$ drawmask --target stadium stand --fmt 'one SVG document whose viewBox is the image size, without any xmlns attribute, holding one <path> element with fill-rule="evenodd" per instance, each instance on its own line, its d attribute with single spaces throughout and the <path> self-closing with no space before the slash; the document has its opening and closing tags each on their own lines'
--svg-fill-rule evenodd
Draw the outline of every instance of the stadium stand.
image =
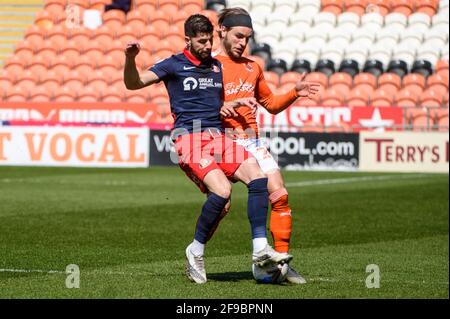
<svg viewBox="0 0 450 319">
<path fill-rule="evenodd" d="M 313 100 L 299 100 L 298 104 L 331 106 L 338 105 L 387 107 L 396 106 L 409 109 L 426 108 L 427 128 L 439 130 L 438 123 L 448 124 L 448 71 L 449 7 L 448 0 L 397 0 L 227 0 L 134 0 L 128 14 L 121 10 L 103 10 L 112 0 L 22 0 L 19 5 L 2 6 L 1 13 L 3 24 L 0 33 L 0 41 L 0 59 L 6 58 L 0 74 L 0 101 L 95 101 L 145 103 L 149 102 L 166 104 L 160 109 L 164 119 L 168 110 L 168 95 L 153 88 L 143 93 L 127 92 L 122 84 L 123 60 L 123 48 L 128 41 L 136 40 L 142 43 L 142 50 L 137 59 L 137 65 L 142 70 L 184 48 L 183 23 L 190 14 L 201 12 L 217 24 L 217 12 L 225 7 L 242 6 L 250 12 L 254 20 L 255 35 L 247 54 L 261 65 L 270 87 L 277 92 L 285 92 L 292 88 L 301 73 L 308 72 L 307 79 L 321 83 L 322 87 L 319 96 Z M 96 29 L 84 23 L 89 10 L 97 10 L 102 24 Z M 407 116 L 408 128 L 425 127 L 421 116 Z M 26 30 L 19 32 L 15 25 L 25 28 L 24 24 L 12 19 L 3 19 L 7 15 L 21 18 L 17 20 L 28 23 Z M 220 41 L 215 38 L 214 50 Z M 12 46 L 15 52 L 6 55 Z M 17 9 L 15 14 L 10 13 L 13 8 Z"/>
</svg>

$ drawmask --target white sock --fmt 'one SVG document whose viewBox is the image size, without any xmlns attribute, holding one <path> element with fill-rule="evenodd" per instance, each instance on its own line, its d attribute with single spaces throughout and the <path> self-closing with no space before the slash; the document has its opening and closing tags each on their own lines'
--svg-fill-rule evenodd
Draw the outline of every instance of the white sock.
<svg viewBox="0 0 450 319">
<path fill-rule="evenodd" d="M 198 257 L 204 255 L 205 245 L 194 239 L 194 240 L 191 245 L 191 247 L 190 249 L 193 254 Z"/>
<path fill-rule="evenodd" d="M 254 238 L 253 241 L 253 253 L 255 254 L 264 249 L 268 243 L 267 238 L 263 237 L 265 238 Z"/>
</svg>

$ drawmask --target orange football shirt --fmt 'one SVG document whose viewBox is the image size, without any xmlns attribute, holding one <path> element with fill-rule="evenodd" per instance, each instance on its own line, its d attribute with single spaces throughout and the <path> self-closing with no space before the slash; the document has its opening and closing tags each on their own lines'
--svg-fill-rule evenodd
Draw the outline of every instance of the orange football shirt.
<svg viewBox="0 0 450 319">
<path fill-rule="evenodd" d="M 213 56 L 220 61 L 222 65 L 224 94 L 224 102 L 236 100 L 235 99 L 255 97 L 257 101 L 271 113 L 275 114 L 280 112 L 285 109 L 290 105 L 298 98 L 298 94 L 294 89 L 282 95 L 274 95 L 268 86 L 265 80 L 263 71 L 258 63 L 248 58 L 243 57 L 237 61 L 222 53 Z M 250 107 L 244 106 L 235 109 L 238 114 L 238 117 L 223 118 L 223 126 L 226 128 L 232 128 L 236 130 L 239 138 L 259 137 L 259 135 L 256 117 L 253 113 Z M 245 130 L 250 129 L 255 132 L 255 136 L 249 136 Z"/>
</svg>

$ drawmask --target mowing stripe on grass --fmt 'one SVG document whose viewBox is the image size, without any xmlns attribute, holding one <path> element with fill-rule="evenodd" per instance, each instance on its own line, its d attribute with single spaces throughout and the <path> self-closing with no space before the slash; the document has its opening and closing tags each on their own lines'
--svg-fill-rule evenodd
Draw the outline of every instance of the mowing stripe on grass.
<svg viewBox="0 0 450 319">
<path fill-rule="evenodd" d="M 393 175 L 371 176 L 355 177 L 347 178 L 325 179 L 314 180 L 298 182 L 290 183 L 286 183 L 286 187 L 301 187 L 319 185 L 328 185 L 337 184 L 354 183 L 368 181 L 380 181 L 391 180 L 404 179 L 408 179 L 423 178 L 431 175 L 419 174 L 413 174 L 411 175 Z"/>
</svg>

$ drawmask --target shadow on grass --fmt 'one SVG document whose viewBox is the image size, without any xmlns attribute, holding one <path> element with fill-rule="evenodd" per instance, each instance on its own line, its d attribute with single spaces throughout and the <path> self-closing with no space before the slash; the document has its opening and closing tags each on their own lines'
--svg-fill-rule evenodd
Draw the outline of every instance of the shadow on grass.
<svg viewBox="0 0 450 319">
<path fill-rule="evenodd" d="M 215 273 L 211 273 L 206 276 L 208 276 L 208 280 L 218 281 L 222 281 L 237 282 L 243 280 L 253 280 L 253 276 L 252 272 L 235 272 Z"/>
</svg>

